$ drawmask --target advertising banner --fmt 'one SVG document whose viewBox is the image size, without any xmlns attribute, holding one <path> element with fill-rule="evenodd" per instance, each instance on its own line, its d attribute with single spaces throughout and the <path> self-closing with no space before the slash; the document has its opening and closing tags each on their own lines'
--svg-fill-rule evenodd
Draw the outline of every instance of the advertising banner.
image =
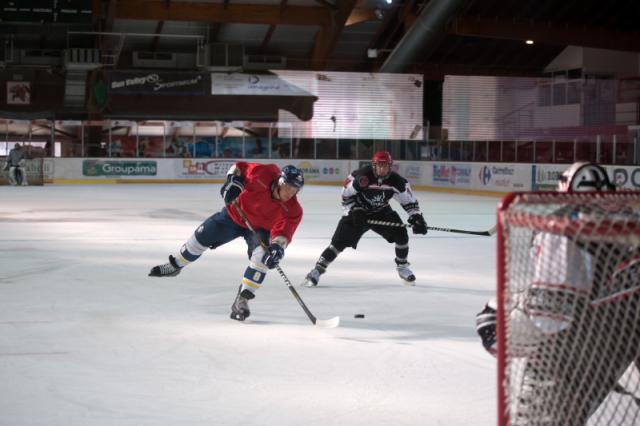
<svg viewBox="0 0 640 426">
<path fill-rule="evenodd" d="M 149 72 L 134 71 L 130 72 L 110 72 L 106 74 L 107 84 L 107 90 L 110 95 L 146 95 L 150 94 L 157 95 L 205 95 L 207 90 L 208 82 L 208 74 L 193 73 L 185 72 Z"/>
<path fill-rule="evenodd" d="M 6 91 L 7 95 L 6 102 L 9 105 L 31 105 L 31 83 L 26 81 L 8 81 L 6 84 Z"/>
<path fill-rule="evenodd" d="M 563 174 L 562 173 L 570 166 L 563 164 L 537 164 L 532 166 L 532 190 L 537 191 L 552 191 L 556 190 L 559 177 Z"/>
<path fill-rule="evenodd" d="M 636 166 L 606 166 L 607 171 L 611 180 L 616 186 L 618 189 L 633 190 L 640 190 L 640 167 Z"/>
<path fill-rule="evenodd" d="M 557 186 L 557 182 L 562 173 L 571 166 L 567 164 L 542 164 L 532 166 L 533 172 L 533 190 L 555 190 Z M 603 166 L 606 170 L 610 180 L 618 189 L 633 190 L 640 190 L 640 167 L 634 166 Z"/>
<path fill-rule="evenodd" d="M 157 176 L 157 161 L 127 161 L 111 160 L 93 159 L 91 160 L 83 160 L 82 165 L 82 172 L 83 176 L 92 177 L 114 177 L 151 176 Z"/>
<path fill-rule="evenodd" d="M 510 164 L 502 163 L 484 164 L 480 163 L 473 166 L 472 188 L 475 189 L 501 192 L 522 191 L 528 191 L 531 187 L 531 165 L 525 164 Z"/>
<path fill-rule="evenodd" d="M 230 159 L 185 159 L 180 161 L 175 161 L 172 163 L 175 168 L 175 176 L 179 179 L 225 179 L 228 171 L 235 163 L 238 160 Z"/>
<path fill-rule="evenodd" d="M 266 75 L 233 73 L 211 73 L 211 95 L 254 95 L 301 96 L 311 96 L 311 94 L 284 80 L 275 75 Z"/>
<path fill-rule="evenodd" d="M 284 160 L 251 160 L 262 163 L 274 163 L 281 167 L 291 164 L 297 167 L 303 171 L 306 182 L 330 182 L 337 183 L 342 182 L 351 171 L 349 167 L 349 161 L 330 161 L 286 159 Z M 195 180 L 204 179 L 215 179 L 224 180 L 230 167 L 240 160 L 236 159 L 185 159 L 181 160 L 176 160 L 171 163 L 174 168 L 173 173 L 166 178 L 189 179 Z"/>
<path fill-rule="evenodd" d="M 472 167 L 468 164 L 455 164 L 449 163 L 445 164 L 441 163 L 433 163 L 431 167 L 432 169 L 432 184 L 435 186 L 457 188 L 469 188 L 471 184 L 471 173 Z"/>
</svg>

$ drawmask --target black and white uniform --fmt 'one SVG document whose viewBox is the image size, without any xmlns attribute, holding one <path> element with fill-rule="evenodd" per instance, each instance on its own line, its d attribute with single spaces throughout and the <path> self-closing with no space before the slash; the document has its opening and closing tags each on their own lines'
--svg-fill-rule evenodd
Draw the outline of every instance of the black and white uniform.
<svg viewBox="0 0 640 426">
<path fill-rule="evenodd" d="M 374 173 L 373 168 L 369 165 L 361 168 L 350 174 L 345 181 L 342 193 L 342 204 L 344 212 L 331 239 L 331 243 L 321 254 L 313 269 L 307 274 L 304 285 L 309 287 L 317 285 L 321 275 L 325 273 L 328 267 L 346 247 L 356 248 L 358 243 L 364 233 L 371 230 L 383 237 L 388 243 L 395 243 L 395 258 L 396 268 L 401 279 L 410 285 L 416 280 L 415 276 L 409 268 L 408 256 L 409 250 L 409 239 L 407 229 L 402 227 L 375 225 L 368 224 L 367 220 L 377 220 L 387 222 L 403 223 L 401 217 L 390 207 L 389 203 L 392 198 L 396 200 L 410 216 L 409 223 L 411 218 L 415 218 L 414 233 L 426 234 L 427 226 L 422 217 L 417 200 L 410 187 L 408 181 L 395 172 L 390 172 L 386 177 L 377 177 Z"/>
<path fill-rule="evenodd" d="M 372 166 L 367 165 L 351 173 L 345 181 L 342 193 L 342 205 L 344 209 L 344 213 L 333 235 L 331 244 L 340 251 L 347 247 L 356 248 L 359 241 L 363 234 L 371 230 L 382 236 L 386 241 L 400 245 L 408 245 L 408 234 L 406 228 L 364 224 L 360 227 L 353 224 L 351 214 L 354 209 L 364 209 L 367 219 L 401 223 L 402 219 L 389 205 L 390 199 L 395 199 L 410 216 L 421 213 L 417 200 L 411 189 L 409 182 L 397 173 L 392 171 L 384 178 L 375 177 Z"/>
</svg>

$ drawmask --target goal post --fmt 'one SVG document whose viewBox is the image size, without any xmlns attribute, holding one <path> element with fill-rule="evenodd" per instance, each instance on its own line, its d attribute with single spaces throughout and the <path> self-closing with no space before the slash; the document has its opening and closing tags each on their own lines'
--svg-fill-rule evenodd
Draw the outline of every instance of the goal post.
<svg viewBox="0 0 640 426">
<path fill-rule="evenodd" d="M 499 203 L 497 235 L 497 350 L 498 372 L 498 425 L 562 426 L 571 425 L 640 425 L 640 374 L 638 362 L 640 355 L 640 192 L 604 192 L 574 193 L 538 192 L 509 194 Z"/>
<path fill-rule="evenodd" d="M 43 185 L 50 182 L 50 177 L 51 173 L 48 169 L 52 168 L 52 161 L 40 157 L 39 158 L 27 159 L 25 161 L 25 166 L 27 177 L 28 185 Z M 0 185 L 10 185 L 9 176 L 9 171 L 6 165 L 6 158 L 4 159 L 0 159 Z"/>
</svg>

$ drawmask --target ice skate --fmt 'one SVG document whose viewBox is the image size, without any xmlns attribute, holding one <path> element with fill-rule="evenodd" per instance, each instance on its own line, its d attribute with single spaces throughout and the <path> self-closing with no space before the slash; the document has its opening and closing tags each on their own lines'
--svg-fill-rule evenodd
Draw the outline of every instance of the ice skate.
<svg viewBox="0 0 640 426">
<path fill-rule="evenodd" d="M 306 275 L 305 280 L 303 283 L 304 286 L 309 287 L 314 287 L 318 284 L 320 276 L 320 271 L 316 268 L 314 268 Z"/>
<path fill-rule="evenodd" d="M 176 260 L 174 256 L 170 255 L 169 258 L 169 262 L 162 265 L 154 266 L 149 273 L 148 276 L 157 277 L 172 277 L 177 275 L 180 273 L 182 268 L 178 265 Z"/>
<path fill-rule="evenodd" d="M 239 321 L 243 321 L 250 316 L 250 312 L 248 304 L 249 300 L 253 299 L 256 296 L 248 290 L 242 290 L 242 285 L 240 285 L 237 296 L 233 304 L 232 303 L 230 318 Z"/>
<path fill-rule="evenodd" d="M 404 282 L 405 285 L 414 286 L 416 278 L 415 276 L 409 267 L 410 263 L 406 262 L 397 264 L 397 269 L 399 276 Z"/>
</svg>

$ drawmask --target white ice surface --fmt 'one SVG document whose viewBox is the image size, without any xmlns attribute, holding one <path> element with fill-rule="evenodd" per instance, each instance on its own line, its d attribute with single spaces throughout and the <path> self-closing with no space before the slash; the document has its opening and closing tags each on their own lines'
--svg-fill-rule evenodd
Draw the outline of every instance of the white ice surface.
<svg viewBox="0 0 640 426">
<path fill-rule="evenodd" d="M 410 236 L 410 260 L 418 282 L 414 288 L 402 285 L 395 271 L 393 247 L 371 231 L 364 236 L 356 252 L 347 248 L 322 277 L 319 287 L 311 289 L 298 286 L 329 241 L 341 213 L 338 187 L 306 187 L 299 197 L 306 214 L 281 265 L 311 311 L 321 320 L 340 315 L 341 326 L 332 330 L 313 327 L 277 273 L 271 272 L 251 304 L 252 316 L 245 324 L 229 319 L 230 306 L 247 263 L 243 239 L 209 252 L 174 278 L 149 278 L 146 273 L 178 249 L 204 219 L 222 207 L 216 185 L 82 186 L 0 187 L 0 426 L 187 425 L 390 425 L 447 425 L 482 426 L 495 424 L 495 362 L 483 349 L 474 330 L 474 317 L 495 290 L 495 237 L 480 237 L 431 231 L 427 236 Z M 485 231 L 495 224 L 496 198 L 417 192 L 429 225 Z M 353 319 L 361 312 L 365 319 Z"/>
</svg>

